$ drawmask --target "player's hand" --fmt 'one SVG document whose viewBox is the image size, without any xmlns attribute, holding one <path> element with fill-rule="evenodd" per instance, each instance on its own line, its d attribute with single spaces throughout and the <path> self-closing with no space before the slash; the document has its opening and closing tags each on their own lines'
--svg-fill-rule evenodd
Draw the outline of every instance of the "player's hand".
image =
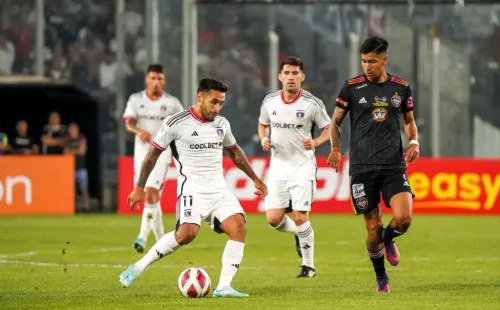
<svg viewBox="0 0 500 310">
<path fill-rule="evenodd" d="M 270 139 L 266 138 L 264 138 L 261 144 L 262 144 L 263 150 L 267 152 L 268 151 L 272 149 L 274 147 Z"/>
<path fill-rule="evenodd" d="M 255 195 L 263 197 L 267 196 L 267 186 L 259 179 L 255 181 L 254 180 L 254 185 L 256 189 L 256 190 L 254 193 Z"/>
<path fill-rule="evenodd" d="M 133 191 L 130 194 L 127 199 L 128 202 L 131 210 L 138 209 L 140 204 L 144 198 L 145 194 L 143 189 L 139 187 L 135 187 Z"/>
<path fill-rule="evenodd" d="M 302 140 L 302 145 L 305 150 L 314 150 L 318 145 L 318 143 L 313 139 L 307 138 Z"/>
<path fill-rule="evenodd" d="M 419 145 L 415 144 L 410 144 L 405 155 L 405 161 L 408 163 L 416 162 L 419 157 L 420 152 L 419 151 Z"/>
<path fill-rule="evenodd" d="M 143 131 L 142 129 L 137 132 L 137 135 L 143 142 L 147 143 L 151 142 L 152 134 L 144 130 Z"/>
<path fill-rule="evenodd" d="M 327 164 L 336 170 L 334 171 L 338 173 L 341 159 L 341 155 L 340 150 L 336 149 L 333 149 L 329 155 L 327 160 Z"/>
</svg>

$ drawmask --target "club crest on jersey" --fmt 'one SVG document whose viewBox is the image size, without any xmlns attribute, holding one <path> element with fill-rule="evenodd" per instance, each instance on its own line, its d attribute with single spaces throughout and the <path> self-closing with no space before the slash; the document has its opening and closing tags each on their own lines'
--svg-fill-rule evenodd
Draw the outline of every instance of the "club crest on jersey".
<svg viewBox="0 0 500 310">
<path fill-rule="evenodd" d="M 373 119 L 378 122 L 382 122 L 386 120 L 388 116 L 388 112 L 387 109 L 379 107 L 375 108 L 374 108 L 371 113 Z"/>
<path fill-rule="evenodd" d="M 224 132 L 223 128 L 216 128 L 217 132 L 218 135 L 221 136 L 225 133 Z"/>
<path fill-rule="evenodd" d="M 184 212 L 184 217 L 189 218 L 190 218 L 192 213 L 191 210 L 192 209 L 185 209 Z"/>
<path fill-rule="evenodd" d="M 397 108 L 400 107 L 401 103 L 401 97 L 397 94 L 399 93 L 395 93 L 391 98 L 391 102 L 393 105 L 393 106 Z"/>
<path fill-rule="evenodd" d="M 299 120 L 303 120 L 305 116 L 305 111 L 303 110 L 297 110 L 296 115 Z"/>
</svg>

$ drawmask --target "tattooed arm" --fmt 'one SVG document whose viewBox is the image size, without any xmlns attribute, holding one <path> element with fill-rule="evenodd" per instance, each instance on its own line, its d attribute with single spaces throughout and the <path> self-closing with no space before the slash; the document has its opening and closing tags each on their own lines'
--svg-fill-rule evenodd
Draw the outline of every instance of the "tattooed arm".
<svg viewBox="0 0 500 310">
<path fill-rule="evenodd" d="M 238 145 L 237 144 L 233 146 L 233 147 L 225 149 L 228 155 L 236 166 L 246 174 L 251 180 L 255 182 L 255 181 L 260 180 L 253 170 L 246 156 Z"/>
<path fill-rule="evenodd" d="M 150 174 L 155 166 L 157 161 L 159 157 L 163 151 L 154 145 L 151 145 L 145 157 L 141 166 L 140 173 L 136 186 L 141 188 L 144 189 L 146 185 L 147 180 Z"/>
<path fill-rule="evenodd" d="M 331 120 L 330 128 L 330 139 L 331 143 L 332 151 L 340 151 L 340 146 L 339 142 L 340 134 L 340 126 L 346 114 L 346 110 L 343 109 L 339 107 L 335 107 L 333 116 Z"/>
<path fill-rule="evenodd" d="M 254 172 L 245 155 L 239 146 L 236 144 L 230 148 L 226 148 L 226 152 L 236 166 L 246 174 L 253 182 L 256 189 L 257 190 L 253 193 L 259 196 L 267 196 L 267 187 Z"/>
</svg>

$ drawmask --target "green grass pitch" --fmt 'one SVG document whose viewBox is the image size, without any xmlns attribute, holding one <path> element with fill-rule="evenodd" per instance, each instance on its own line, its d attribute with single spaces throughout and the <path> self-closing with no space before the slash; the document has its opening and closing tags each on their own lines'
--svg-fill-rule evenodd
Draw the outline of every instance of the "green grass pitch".
<svg viewBox="0 0 500 310">
<path fill-rule="evenodd" d="M 233 282 L 234 287 L 251 295 L 246 299 L 220 299 L 216 298 L 188 299 L 181 296 L 177 289 L 177 279 L 181 271 L 190 266 L 200 266 L 208 272 L 214 287 L 218 280 L 222 253 L 226 238 L 211 231 L 208 226 L 203 226 L 199 236 L 193 243 L 156 263 L 128 289 L 122 288 L 118 283 L 118 275 L 127 265 L 142 257 L 131 248 L 140 224 L 140 218 L 135 216 L 101 215 L 82 215 L 67 217 L 0 217 L 0 309 L 217 309 L 374 309 L 500 309 L 500 217 L 432 216 L 415 216 L 410 232 L 396 241 L 402 254 L 399 267 L 387 267 L 391 283 L 392 293 L 384 295 L 375 293 L 375 279 L 364 245 L 364 227 L 362 218 L 349 215 L 316 215 L 312 216 L 311 221 L 315 230 L 317 277 L 310 279 L 296 279 L 301 261 L 295 252 L 293 235 L 275 232 L 268 227 L 262 214 L 249 216 L 245 255 L 240 269 Z M 165 215 L 164 222 L 167 231 L 174 226 L 174 218 Z M 154 236 L 150 235 L 148 248 L 154 243 Z"/>
</svg>

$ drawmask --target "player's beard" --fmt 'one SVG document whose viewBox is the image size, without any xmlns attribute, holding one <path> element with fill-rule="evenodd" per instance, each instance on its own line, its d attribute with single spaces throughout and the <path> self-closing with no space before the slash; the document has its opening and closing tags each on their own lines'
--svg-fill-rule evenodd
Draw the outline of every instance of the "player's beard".
<svg viewBox="0 0 500 310">
<path fill-rule="evenodd" d="M 214 121 L 216 116 L 217 116 L 217 113 L 211 113 L 206 110 L 202 108 L 201 111 L 203 118 L 207 121 L 212 122 Z"/>
</svg>

